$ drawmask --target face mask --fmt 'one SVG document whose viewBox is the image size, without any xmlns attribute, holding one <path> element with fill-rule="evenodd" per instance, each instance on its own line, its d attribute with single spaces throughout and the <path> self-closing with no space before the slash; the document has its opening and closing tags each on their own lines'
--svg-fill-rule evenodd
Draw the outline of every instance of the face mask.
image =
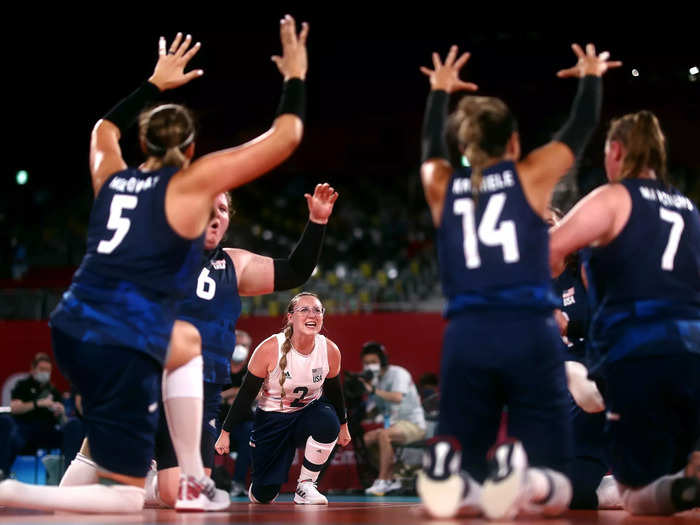
<svg viewBox="0 0 700 525">
<path fill-rule="evenodd" d="M 245 361 L 248 356 L 248 351 L 247 347 L 243 346 L 244 345 L 237 344 L 234 349 L 231 360 L 235 363 L 241 363 Z"/>
<path fill-rule="evenodd" d="M 50 373 L 48 372 L 37 372 L 32 374 L 34 379 L 38 382 L 41 383 L 45 383 L 49 382 L 50 378 Z"/>
<path fill-rule="evenodd" d="M 376 375 L 378 375 L 381 369 L 381 368 L 380 364 L 376 363 L 372 363 L 370 364 L 364 365 L 363 370 L 370 370 Z"/>
</svg>

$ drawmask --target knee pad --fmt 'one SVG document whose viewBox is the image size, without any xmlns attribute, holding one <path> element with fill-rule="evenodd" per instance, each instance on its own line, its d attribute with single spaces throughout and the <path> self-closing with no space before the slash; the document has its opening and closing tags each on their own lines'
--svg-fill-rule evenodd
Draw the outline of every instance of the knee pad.
<svg viewBox="0 0 700 525">
<path fill-rule="evenodd" d="M 310 427 L 310 436 L 316 441 L 323 443 L 330 443 L 337 439 L 340 428 L 339 420 L 332 408 L 328 407 L 328 410 L 323 410 L 319 411 L 318 417 L 314 418 Z"/>
</svg>

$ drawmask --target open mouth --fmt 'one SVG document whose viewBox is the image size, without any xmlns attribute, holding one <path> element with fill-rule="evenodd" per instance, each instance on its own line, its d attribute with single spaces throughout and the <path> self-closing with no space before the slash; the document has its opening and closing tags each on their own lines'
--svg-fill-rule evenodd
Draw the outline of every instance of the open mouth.
<svg viewBox="0 0 700 525">
<path fill-rule="evenodd" d="M 303 324 L 308 328 L 315 328 L 317 327 L 317 323 L 318 322 L 314 321 L 309 320 L 311 321 L 307 321 Z"/>
</svg>

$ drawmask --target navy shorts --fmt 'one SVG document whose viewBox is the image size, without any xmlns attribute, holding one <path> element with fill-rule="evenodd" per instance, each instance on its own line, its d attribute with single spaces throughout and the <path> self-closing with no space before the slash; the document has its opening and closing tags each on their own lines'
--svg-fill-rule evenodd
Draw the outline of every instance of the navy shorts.
<svg viewBox="0 0 700 525">
<path fill-rule="evenodd" d="M 455 436 L 462 445 L 462 466 L 479 482 L 483 482 L 487 474 L 486 454 L 497 438 L 503 407 L 508 407 L 508 434 L 523 443 L 531 465 L 548 467 L 568 474 L 572 457 L 571 421 L 569 415 L 569 401 L 560 336 L 552 315 L 534 312 L 509 310 L 489 310 L 477 312 L 468 311 L 451 318 L 444 335 L 441 369 L 441 394 L 438 434 Z"/>
<path fill-rule="evenodd" d="M 607 365 L 607 389 L 606 394 L 608 458 L 615 478 L 623 484 L 633 487 L 645 486 L 659 477 L 679 471 L 686 466 L 689 454 L 693 451 L 700 436 L 700 355 L 688 353 L 658 357 L 626 358 Z"/>
<path fill-rule="evenodd" d="M 304 447 L 309 436 L 316 435 L 316 430 L 322 428 L 325 433 L 328 427 L 334 425 L 336 437 L 340 426 L 335 410 L 331 405 L 320 401 L 314 401 L 299 411 L 290 413 L 268 412 L 256 409 L 253 429 L 251 433 L 252 473 L 252 480 L 258 486 L 280 485 L 286 482 L 288 478 L 288 474 L 298 447 Z"/>
<path fill-rule="evenodd" d="M 200 450 L 204 467 L 214 469 L 215 451 L 214 446 L 219 434 L 219 428 L 218 415 L 221 403 L 221 385 L 204 382 L 204 389 L 202 430 Z M 162 470 L 179 466 L 170 435 L 164 410 L 161 404 L 161 413 L 158 424 L 158 429 L 155 441 L 155 458 L 158 470 Z"/>
<path fill-rule="evenodd" d="M 101 345 L 81 341 L 67 335 L 54 327 L 51 332 L 54 352 L 59 369 L 83 397 L 83 420 L 92 458 L 100 467 L 115 473 L 136 477 L 146 477 L 153 455 L 155 434 L 158 422 L 158 404 L 162 371 L 162 367 L 155 359 L 140 351 L 123 346 Z"/>
</svg>

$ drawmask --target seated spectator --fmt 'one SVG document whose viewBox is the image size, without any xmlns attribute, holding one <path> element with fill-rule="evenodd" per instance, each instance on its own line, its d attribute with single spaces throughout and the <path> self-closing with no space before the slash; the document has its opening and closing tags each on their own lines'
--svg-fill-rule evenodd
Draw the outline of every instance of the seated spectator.
<svg viewBox="0 0 700 525">
<path fill-rule="evenodd" d="M 37 353 L 32 361 L 30 376 L 17 382 L 11 393 L 11 418 L 4 415 L 0 427 L 0 470 L 7 476 L 18 454 L 34 454 L 38 448 L 60 448 L 62 440 L 62 433 L 59 427 L 64 417 L 64 408 L 60 392 L 50 383 L 52 364 L 48 355 L 44 353 Z"/>
<path fill-rule="evenodd" d="M 378 408 L 384 416 L 384 428 L 373 430 L 364 434 L 364 442 L 368 448 L 376 447 L 379 451 L 379 476 L 365 492 L 372 495 L 382 495 L 401 488 L 401 482 L 393 477 L 394 459 L 394 450 L 393 445 L 414 443 L 423 439 L 427 430 L 424 413 L 419 395 L 410 373 L 402 367 L 389 364 L 384 346 L 376 342 L 367 342 L 362 348 L 362 358 L 364 370 L 371 370 L 374 378 L 370 381 L 361 379 L 367 391 L 373 396 Z"/>
</svg>

